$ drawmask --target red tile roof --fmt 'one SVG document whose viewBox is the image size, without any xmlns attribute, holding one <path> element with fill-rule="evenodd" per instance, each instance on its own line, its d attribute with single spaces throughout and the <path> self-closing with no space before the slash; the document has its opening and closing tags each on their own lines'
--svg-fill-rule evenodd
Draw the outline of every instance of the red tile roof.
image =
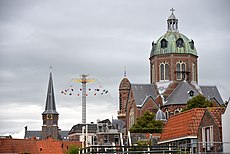
<svg viewBox="0 0 230 154">
<path fill-rule="evenodd" d="M 66 153 L 68 149 L 71 145 L 75 145 L 79 147 L 81 146 L 81 143 L 79 142 L 67 141 L 62 141 L 51 139 L 44 140 L 28 139 L 7 139 L 3 138 L 5 139 L 0 139 L 0 153 L 21 153 L 46 154 L 62 154 Z"/>
<path fill-rule="evenodd" d="M 176 115 L 170 117 L 163 130 L 163 132 L 160 138 L 160 142 L 170 140 L 172 140 L 185 137 L 192 136 L 197 136 L 199 124 L 200 124 L 202 118 L 205 111 L 205 109 L 203 108 L 195 108 L 190 110 L 189 110 Z"/>
<path fill-rule="evenodd" d="M 222 115 L 223 113 L 224 115 L 225 109 L 224 107 L 210 107 L 208 108 L 207 109 L 212 116 L 216 123 L 219 127 L 222 127 L 222 122 L 221 124 L 222 119 L 221 121 Z"/>
</svg>

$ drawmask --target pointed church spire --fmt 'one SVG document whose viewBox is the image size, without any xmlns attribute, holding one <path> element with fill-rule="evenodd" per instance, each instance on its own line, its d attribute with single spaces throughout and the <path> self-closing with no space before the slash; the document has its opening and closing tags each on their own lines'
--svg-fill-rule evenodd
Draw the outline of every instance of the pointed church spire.
<svg viewBox="0 0 230 154">
<path fill-rule="evenodd" d="M 58 112 L 56 110 L 55 100 L 54 93 L 53 85 L 52 72 L 50 72 L 48 87 L 47 94 L 46 102 L 45 111 L 44 110 L 43 114 L 58 114 Z"/>
</svg>

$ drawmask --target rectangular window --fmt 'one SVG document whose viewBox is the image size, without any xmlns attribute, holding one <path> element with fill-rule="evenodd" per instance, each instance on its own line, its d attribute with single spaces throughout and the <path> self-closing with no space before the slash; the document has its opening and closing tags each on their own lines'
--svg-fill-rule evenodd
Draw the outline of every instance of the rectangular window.
<svg viewBox="0 0 230 154">
<path fill-rule="evenodd" d="M 119 135 L 114 135 L 114 138 L 115 144 L 119 144 Z"/>
<path fill-rule="evenodd" d="M 204 149 L 205 147 L 206 151 L 210 151 L 212 146 L 213 146 L 213 126 L 209 126 L 207 127 L 203 127 L 202 130 L 202 145 Z"/>
</svg>

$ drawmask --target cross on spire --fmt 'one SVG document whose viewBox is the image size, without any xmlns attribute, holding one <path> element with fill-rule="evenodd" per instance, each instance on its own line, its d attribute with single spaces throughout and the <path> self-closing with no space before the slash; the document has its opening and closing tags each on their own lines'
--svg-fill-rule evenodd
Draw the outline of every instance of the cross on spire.
<svg viewBox="0 0 230 154">
<path fill-rule="evenodd" d="M 124 67 L 124 77 L 126 77 L 127 76 L 126 67 Z"/>
<path fill-rule="evenodd" d="M 175 12 L 175 10 L 176 9 L 172 8 L 169 10 L 172 11 L 172 15 L 174 10 Z"/>
</svg>

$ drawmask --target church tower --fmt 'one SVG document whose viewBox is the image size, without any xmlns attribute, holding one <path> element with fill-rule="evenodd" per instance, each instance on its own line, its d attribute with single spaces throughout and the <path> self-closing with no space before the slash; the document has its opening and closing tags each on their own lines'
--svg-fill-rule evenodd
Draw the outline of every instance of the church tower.
<svg viewBox="0 0 230 154">
<path fill-rule="evenodd" d="M 130 91 L 130 88 L 131 84 L 127 77 L 126 76 L 126 71 L 125 69 L 124 76 L 124 77 L 120 83 L 119 88 L 119 105 L 118 118 L 119 120 L 123 120 L 125 123 L 126 115 L 126 107 L 128 99 L 128 95 Z"/>
<path fill-rule="evenodd" d="M 42 139 L 47 139 L 45 138 L 51 137 L 55 139 L 57 139 L 59 138 L 58 123 L 58 118 L 59 114 L 56 110 L 55 100 L 53 84 L 52 73 L 50 72 L 48 87 L 47 94 L 45 110 L 42 114 L 43 123 L 42 130 Z"/>
<path fill-rule="evenodd" d="M 196 49 L 194 45 L 194 41 L 186 37 L 186 36 L 179 32 L 178 27 L 178 20 L 173 13 L 174 9 L 173 8 L 169 11 L 173 11 L 167 20 L 167 32 L 162 36 L 155 42 L 152 42 L 152 49 L 150 55 L 150 77 L 151 83 L 162 83 L 171 82 L 177 83 L 181 81 L 186 81 L 190 84 L 192 82 L 198 84 L 197 65 L 197 59 L 198 57 Z"/>
</svg>

